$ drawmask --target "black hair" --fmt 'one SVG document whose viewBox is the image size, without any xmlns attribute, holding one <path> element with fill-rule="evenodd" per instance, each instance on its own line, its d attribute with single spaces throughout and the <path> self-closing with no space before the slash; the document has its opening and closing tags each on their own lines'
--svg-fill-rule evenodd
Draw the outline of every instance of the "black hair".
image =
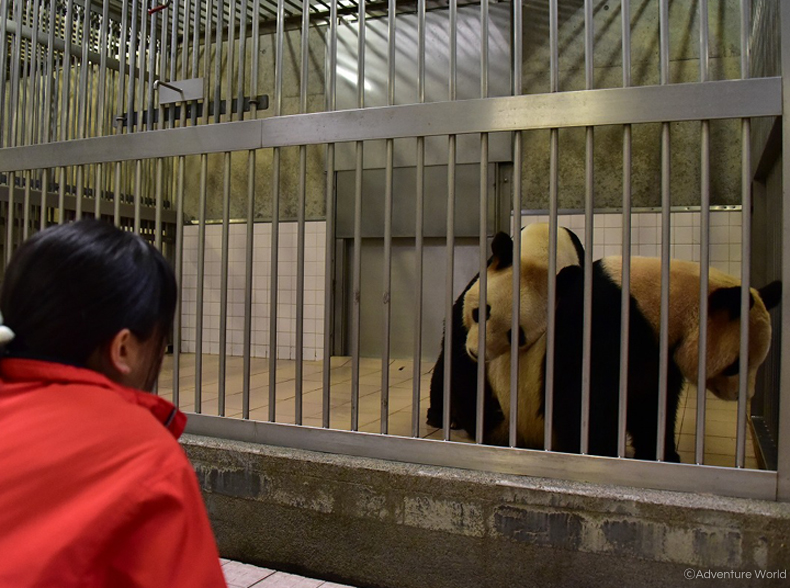
<svg viewBox="0 0 790 588">
<path fill-rule="evenodd" d="M 177 299 L 177 288 L 174 274 L 164 257 L 140 236 L 99 220 L 88 219 L 49 228 L 34 235 L 15 252 L 6 270 L 0 293 L 0 307 L 6 324 L 16 335 L 6 349 L 6 354 L 47 359 L 82 366 L 94 351 L 109 343 L 118 332 L 126 327 L 143 342 L 155 334 L 165 339 L 172 323 Z"/>
</svg>

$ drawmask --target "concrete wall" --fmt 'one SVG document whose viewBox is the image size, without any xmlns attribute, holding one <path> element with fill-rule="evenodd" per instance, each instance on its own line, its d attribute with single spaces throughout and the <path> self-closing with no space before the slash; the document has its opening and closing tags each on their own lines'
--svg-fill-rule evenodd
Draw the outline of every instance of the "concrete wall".
<svg viewBox="0 0 790 588">
<path fill-rule="evenodd" d="M 593 89 L 623 87 L 621 19 L 620 1 L 597 0 L 593 3 L 595 39 Z M 699 82 L 699 2 L 669 2 L 669 83 Z M 740 78 L 740 26 L 739 3 L 735 0 L 709 0 L 710 81 Z M 740 204 L 740 121 L 713 121 L 711 125 L 711 203 L 716 204 Z M 631 0 L 631 86 L 659 85 L 659 3 L 652 0 Z M 700 177 L 700 123 L 691 122 L 671 124 L 671 189 L 673 205 L 699 205 Z M 568 0 L 559 3 L 559 91 L 585 90 L 584 18 L 583 0 Z M 633 126 L 632 197 L 634 206 L 660 206 L 660 123 Z M 549 47 L 547 2 L 529 2 L 524 11 L 524 33 L 523 92 L 530 93 L 549 92 Z M 620 207 L 622 202 L 622 126 L 595 128 L 595 207 Z M 559 184 L 560 208 L 583 208 L 585 184 L 585 129 L 562 129 L 559 134 Z M 524 134 L 523 188 L 522 205 L 526 208 L 544 208 L 548 206 L 549 178 L 549 131 L 532 131 Z"/>
<path fill-rule="evenodd" d="M 686 584 L 685 573 L 751 572 L 752 578 L 697 580 L 693 586 L 784 586 L 790 564 L 790 505 L 786 504 L 565 482 L 340 456 L 189 436 L 181 440 L 197 472 L 223 557 L 361 586 L 409 588 L 536 586 L 543 588 L 575 586 L 617 586 L 674 587 Z M 767 581 L 755 580 L 755 572 L 779 571 L 785 578 Z"/>
<path fill-rule="evenodd" d="M 740 121 L 714 121 L 711 125 L 711 200 L 713 204 L 740 204 Z M 740 21 L 738 0 L 709 0 L 710 80 L 734 79 L 740 77 Z M 622 87 L 621 13 L 619 0 L 595 0 L 594 5 L 595 46 L 593 88 Z M 652 0 L 631 0 L 632 86 L 659 84 L 659 27 L 658 4 Z M 699 23 L 697 2 L 670 2 L 670 83 L 699 81 Z M 699 204 L 700 156 L 700 123 L 672 123 L 671 130 L 672 205 Z M 549 50 L 547 2 L 533 1 L 524 2 L 523 93 L 549 92 Z M 584 90 L 584 0 L 565 0 L 559 3 L 559 91 Z M 635 206 L 656 206 L 660 204 L 660 124 L 647 124 L 633 127 L 633 202 Z M 622 127 L 597 127 L 595 134 L 595 207 L 620 207 L 622 200 Z M 585 129 L 564 129 L 560 131 L 559 187 L 561 208 L 583 208 L 584 198 Z M 549 185 L 549 131 L 525 132 L 524 145 L 522 205 L 527 208 L 547 208 Z M 309 40 L 308 113 L 325 110 L 325 53 L 326 27 L 312 27 Z M 283 76 L 283 115 L 299 113 L 301 31 L 285 32 Z M 323 146 L 308 147 L 307 168 L 307 218 L 318 219 L 325 217 L 325 150 Z M 281 218 L 296 218 L 299 161 L 298 148 L 288 148 L 281 151 Z M 256 219 L 272 219 L 272 151 L 260 150 L 256 164 Z M 232 164 L 231 217 L 246 217 L 247 154 L 234 154 Z M 210 155 L 208 176 L 208 218 L 222 218 L 223 155 Z M 261 36 L 258 92 L 274 96 L 275 43 L 273 34 Z M 198 217 L 199 157 L 188 158 L 185 209 L 189 216 Z M 459 54 L 459 67 L 464 70 L 478 66 L 479 51 L 465 51 Z M 368 41 L 370 54 L 381 52 L 383 39 L 373 34 Z M 258 114 L 261 118 L 273 115 L 273 105 Z M 508 86 L 509 80 L 496 78 L 490 83 Z M 247 64 L 251 63 L 251 42 L 247 42 Z M 223 72 L 222 90 L 224 98 L 227 72 Z M 406 26 L 409 16 L 400 19 L 400 27 Z M 356 48 L 348 46 L 343 51 L 352 55 Z M 430 21 L 444 23 L 445 19 L 436 17 Z M 508 30 L 496 31 L 507 37 Z"/>
</svg>

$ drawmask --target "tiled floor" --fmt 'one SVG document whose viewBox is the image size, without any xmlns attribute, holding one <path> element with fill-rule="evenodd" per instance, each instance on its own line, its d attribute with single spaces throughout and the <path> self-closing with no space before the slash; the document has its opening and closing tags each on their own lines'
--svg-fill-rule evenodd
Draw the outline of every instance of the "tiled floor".
<svg viewBox="0 0 790 588">
<path fill-rule="evenodd" d="M 737 403 L 720 400 L 708 392 L 706 404 L 705 449 L 704 463 L 708 465 L 735 466 Z M 388 434 L 408 436 L 413 435 L 414 411 L 413 361 L 393 359 L 390 363 L 389 389 Z M 382 433 L 381 418 L 382 365 L 380 359 L 360 358 L 358 431 Z M 330 428 L 352 430 L 351 388 L 352 370 L 351 359 L 347 357 L 332 357 L 330 374 Z M 323 361 L 305 361 L 303 367 L 302 425 L 322 427 L 323 401 Z M 295 361 L 278 360 L 276 370 L 275 422 L 295 423 L 296 405 Z M 677 441 L 678 451 L 684 463 L 694 463 L 696 416 L 696 388 L 690 385 L 682 395 L 678 412 Z M 250 419 L 269 421 L 269 359 L 251 358 Z M 242 415 L 242 383 L 243 363 L 240 357 L 228 357 L 225 382 L 225 416 L 239 419 Z M 203 355 L 201 408 L 204 414 L 218 415 L 219 391 L 219 356 Z M 442 431 L 425 425 L 425 416 L 429 403 L 429 388 L 433 362 L 423 362 L 420 366 L 419 406 L 416 414 L 420 437 L 442 439 Z M 186 411 L 195 411 L 195 354 L 182 354 L 180 358 L 179 407 Z M 160 395 L 172 400 L 173 356 L 166 356 L 158 389 Z M 747 428 L 746 453 L 746 468 L 758 468 L 750 432 Z M 451 431 L 452 441 L 471 441 L 464 431 Z"/>
<path fill-rule="evenodd" d="M 309 578 L 265 568 L 260 568 L 255 566 L 225 559 L 221 559 L 222 568 L 229 588 L 335 588 L 351 588 L 344 585 Z"/>
</svg>

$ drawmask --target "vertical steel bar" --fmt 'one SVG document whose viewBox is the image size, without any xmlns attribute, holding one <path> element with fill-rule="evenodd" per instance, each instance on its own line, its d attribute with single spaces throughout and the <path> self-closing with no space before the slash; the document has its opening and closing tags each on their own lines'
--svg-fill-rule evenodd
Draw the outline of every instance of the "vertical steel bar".
<svg viewBox="0 0 790 588">
<path fill-rule="evenodd" d="M 96 136 L 104 136 L 106 113 L 105 107 L 107 82 L 107 54 L 110 49 L 110 45 L 108 41 L 109 11 L 109 0 L 103 3 L 99 39 L 99 45 L 100 55 L 98 89 L 97 103 L 96 130 Z M 95 218 L 100 218 L 100 211 L 102 196 L 104 185 L 104 174 L 105 168 L 103 164 L 98 164 L 97 169 L 97 184 L 95 192 L 95 205 L 94 214 Z"/>
<path fill-rule="evenodd" d="M 49 191 L 49 185 L 50 169 L 44 169 L 42 174 L 41 181 L 41 194 L 40 209 L 39 230 L 44 230 L 47 225 L 47 218 L 49 209 L 47 205 L 47 198 Z"/>
<path fill-rule="evenodd" d="M 521 279 L 521 227 L 522 223 L 521 204 L 523 152 L 523 136 L 521 132 L 514 132 L 512 147 L 513 157 L 512 200 L 513 268 L 511 334 L 510 408 L 509 431 L 509 445 L 514 448 L 517 443 L 519 375 L 519 360 L 520 350 L 519 346 Z M 523 39 L 523 7 L 521 2 L 514 2 L 512 6 L 513 10 L 513 27 L 511 75 L 512 83 L 511 93 L 515 96 L 522 95 Z"/>
<path fill-rule="evenodd" d="M 276 399 L 277 321 L 279 240 L 280 168 L 280 149 L 275 147 L 273 151 L 272 172 L 272 214 L 271 237 L 271 270 L 269 354 L 269 420 L 274 421 L 276 416 L 275 409 Z M 284 0 L 277 0 L 276 48 L 275 63 L 275 82 L 273 116 L 280 116 L 282 111 L 283 63 L 284 19 Z"/>
<path fill-rule="evenodd" d="M 487 238 L 487 226 L 488 176 L 489 142 L 487 133 L 480 133 L 480 159 L 479 172 L 480 176 L 479 195 L 479 255 L 480 313 L 478 347 L 477 389 L 476 408 L 476 419 L 475 442 L 479 444 L 483 442 L 484 430 L 485 385 L 486 377 L 485 371 L 486 323 L 488 317 L 487 306 L 487 285 L 486 264 L 488 247 Z M 482 0 L 480 4 L 481 49 L 480 54 L 480 88 L 481 98 L 488 98 L 488 0 Z"/>
<path fill-rule="evenodd" d="M 226 405 L 227 342 L 228 271 L 229 263 L 229 243 L 230 229 L 229 225 L 231 186 L 231 152 L 225 152 L 224 165 L 222 235 L 220 303 L 219 345 L 218 406 L 220 416 L 225 416 Z"/>
<path fill-rule="evenodd" d="M 15 113 L 14 120 L 17 124 L 16 141 L 15 145 L 25 145 L 27 140 L 27 134 L 29 114 L 28 103 L 28 77 L 30 62 L 30 50 L 32 47 L 32 41 L 24 39 L 21 29 L 18 33 L 20 40 L 20 58 L 16 63 L 20 73 L 19 85 L 20 99 Z M 25 0 L 26 5 L 22 13 L 22 20 L 18 21 L 21 24 L 26 21 L 30 11 L 31 0 Z M 23 4 L 20 0 L 19 5 Z"/>
<path fill-rule="evenodd" d="M 226 79 L 227 77 L 227 102 L 226 111 L 227 115 L 226 120 L 229 122 L 233 120 L 233 95 L 233 69 L 235 49 L 235 22 L 236 0 L 229 0 L 228 29 L 227 69 Z M 218 47 L 217 51 L 221 50 Z"/>
<path fill-rule="evenodd" d="M 169 74 L 169 80 L 173 81 L 177 80 L 177 70 L 178 28 L 180 9 L 178 0 L 171 4 L 171 22 L 170 45 Z M 162 120 L 160 128 L 175 127 L 175 104 L 171 104 L 169 110 L 168 121 L 166 125 Z M 180 51 L 185 52 L 188 40 L 187 36 L 184 36 Z M 184 25 L 186 26 L 188 19 L 185 13 L 184 20 Z M 181 105 L 182 110 L 185 108 L 186 104 L 182 102 Z"/>
<path fill-rule="evenodd" d="M 134 203 L 134 232 L 139 234 L 141 225 L 141 203 L 143 186 L 142 181 L 143 181 L 142 174 L 142 160 L 137 159 L 135 162 L 134 189 L 133 197 Z"/>
<path fill-rule="evenodd" d="M 710 122 L 704 119 L 701 123 L 701 190 L 700 223 L 701 227 L 700 242 L 700 258 L 699 327 L 697 397 L 695 453 L 695 464 L 704 464 L 706 395 L 708 304 L 710 249 L 709 245 L 710 233 Z M 708 79 L 709 53 L 708 0 L 701 0 L 699 8 L 700 12 L 700 81 L 705 83 Z"/>
<path fill-rule="evenodd" d="M 55 107 L 52 94 L 55 71 L 54 44 L 56 23 L 55 12 L 56 0 L 50 0 L 49 9 L 49 22 L 47 56 L 47 64 L 45 78 L 44 101 L 45 106 L 44 110 L 45 116 L 43 140 L 46 144 L 50 142 L 53 119 L 53 111 Z M 2 98 L 0 98 L 0 117 L 2 117 Z M 48 178 L 50 172 L 48 170 L 44 172 L 44 177 Z M 0 58 L 0 63 L 4 63 L 4 59 Z M 1 32 L 0 37 L 4 37 Z"/>
<path fill-rule="evenodd" d="M 456 165 L 456 136 L 451 134 L 448 138 L 448 172 L 446 264 L 445 303 L 444 364 L 444 375 L 442 401 L 442 410 L 443 440 L 450 440 L 451 420 L 451 391 L 453 324 L 454 257 L 455 235 L 454 225 L 455 213 Z M 448 97 L 451 102 L 457 99 L 457 0 L 450 0 L 449 13 L 449 80 Z"/>
<path fill-rule="evenodd" d="M 246 43 L 247 36 L 246 32 L 247 24 L 247 0 L 242 0 L 240 8 L 239 33 L 239 61 L 237 79 L 237 90 L 236 88 L 237 104 L 238 120 L 244 120 L 244 98 L 245 84 L 246 62 L 246 52 L 247 48 Z M 250 101 L 255 100 L 256 96 L 254 92 L 250 92 Z M 309 27 L 309 0 L 307 1 L 307 10 L 308 14 L 307 18 Z"/>
<path fill-rule="evenodd" d="M 138 50 L 138 59 L 139 63 L 138 68 L 139 78 L 137 90 L 138 93 L 136 113 L 137 117 L 137 130 L 142 131 L 146 128 L 144 119 L 147 111 L 146 102 L 146 71 L 149 67 L 149 63 L 146 59 L 146 40 L 148 36 L 148 25 L 147 0 L 142 0 L 140 10 L 140 17 L 141 23 Z"/>
<path fill-rule="evenodd" d="M 195 412 L 202 413 L 202 380 L 204 301 L 205 260 L 206 238 L 206 207 L 207 185 L 207 154 L 201 154 L 200 161 L 199 216 L 198 239 L 198 270 L 196 301 L 195 365 Z"/>
<path fill-rule="evenodd" d="M 584 306 L 582 370 L 580 452 L 585 455 L 589 452 L 590 404 L 590 380 L 592 337 L 592 241 L 594 194 L 594 128 L 589 125 L 586 129 L 585 169 L 585 239 L 586 243 L 584 265 Z M 585 71 L 585 90 L 594 89 L 594 28 L 592 0 L 585 0 L 584 7 Z M 623 209 L 622 221 L 624 230 L 630 229 L 630 210 Z M 623 259 L 630 259 L 630 235 L 627 246 L 623 240 Z"/>
<path fill-rule="evenodd" d="M 9 66 L 11 73 L 11 99 L 8 109 L 10 121 L 9 124 L 9 134 L 7 145 L 12 146 L 17 146 L 20 119 L 22 116 L 23 112 L 20 106 L 20 70 L 22 67 L 21 55 L 22 37 L 21 25 L 22 19 L 22 0 L 16 0 L 14 8 L 14 19 L 18 24 L 19 29 L 15 32 L 12 50 L 12 56 Z M 72 0 L 69 0 L 70 7 Z"/>
<path fill-rule="evenodd" d="M 181 349 L 182 333 L 181 329 L 182 317 L 183 260 L 183 236 L 184 232 L 183 211 L 184 184 L 185 178 L 185 156 L 179 156 L 178 160 L 176 194 L 176 219 L 175 270 L 178 284 L 177 305 L 174 318 L 173 335 L 173 376 L 172 380 L 173 392 L 172 402 L 179 407 L 180 395 L 180 385 Z"/>
<path fill-rule="evenodd" d="M 351 400 L 351 431 L 358 431 L 359 407 L 360 347 L 361 310 L 361 249 L 362 245 L 361 232 L 363 172 L 363 159 L 364 147 L 362 141 L 356 141 L 355 146 L 356 157 L 355 174 L 353 270 L 351 347 L 352 361 Z M 365 92 L 364 86 L 365 78 L 365 49 L 366 19 L 365 2 L 358 2 L 358 33 L 357 56 L 358 60 L 357 83 L 357 108 L 364 108 Z"/>
<path fill-rule="evenodd" d="M 631 210 L 632 186 L 632 126 L 627 124 L 623 126 L 623 142 L 622 245 L 623 249 L 622 262 L 621 303 L 620 366 L 618 412 L 618 457 L 625 457 L 627 437 L 626 433 L 630 335 L 630 306 Z M 630 0 L 621 0 L 622 53 L 623 57 L 623 87 L 631 87 L 631 33 Z M 592 266 L 590 254 L 593 246 L 593 226 L 592 215 L 590 215 L 586 230 L 590 233 L 586 241 L 586 266 L 585 281 L 590 280 Z"/>
<path fill-rule="evenodd" d="M 168 17 L 174 17 L 178 6 L 177 1 L 172 3 L 172 11 L 169 6 L 162 11 L 160 30 L 159 57 L 158 80 L 173 80 L 172 76 L 169 76 L 168 67 Z M 165 114 L 166 108 L 160 105 L 157 111 L 158 113 L 157 129 L 162 129 L 166 128 L 166 118 Z M 153 82 L 150 86 L 152 94 L 149 100 L 149 107 L 153 112 L 155 103 L 153 97 Z M 174 46 L 169 49 L 175 50 Z M 156 31 L 156 26 L 153 30 Z"/>
<path fill-rule="evenodd" d="M 242 418 L 249 419 L 250 413 L 250 388 L 251 366 L 251 339 L 253 284 L 253 263 L 255 199 L 255 172 L 256 154 L 255 150 L 249 150 L 248 154 L 247 211 L 245 259 L 245 287 L 244 310 L 243 359 Z"/>
<path fill-rule="evenodd" d="M 153 78 L 157 77 L 156 66 L 157 60 L 156 49 L 157 23 L 160 12 L 156 12 L 150 16 L 151 20 L 151 24 L 148 39 L 148 55 L 147 76 L 143 76 L 143 80 L 147 79 L 147 86 L 141 84 L 141 92 L 146 89 L 146 103 L 141 106 L 141 112 L 146 112 L 146 119 L 144 127 L 148 131 L 153 130 L 154 106 L 154 97 Z M 159 78 L 164 79 L 163 72 L 159 71 Z M 144 6 L 144 18 L 147 23 L 146 12 Z M 162 29 L 166 30 L 163 21 Z M 162 53 L 164 56 L 164 49 L 162 48 Z M 162 12 L 163 18 L 166 13 Z"/>
<path fill-rule="evenodd" d="M 211 44 L 213 16 L 213 0 L 206 0 L 206 5 L 203 48 L 203 74 L 206 91 L 211 87 L 210 81 L 211 65 Z M 204 124 L 210 123 L 210 108 L 208 96 L 204 102 Z M 217 0 L 217 13 L 221 11 L 219 4 L 221 0 Z M 221 53 L 214 58 L 219 59 Z M 219 108 L 219 104 L 214 107 Z"/>
<path fill-rule="evenodd" d="M 215 70 L 215 81 L 213 103 L 214 101 L 214 122 L 219 123 L 221 119 L 221 111 L 220 107 L 221 99 L 222 65 L 223 27 L 224 7 L 222 6 L 223 0 L 217 0 L 218 7 L 215 46 L 216 55 L 214 64 Z M 229 61 L 225 71 L 230 71 L 230 51 L 227 52 Z M 206 48 L 205 52 L 208 52 L 208 48 Z"/>
<path fill-rule="evenodd" d="M 65 194 L 66 180 L 67 168 L 61 167 L 59 170 L 58 202 L 58 224 L 63 224 L 65 220 Z"/>
<path fill-rule="evenodd" d="M 79 220 L 82 218 L 82 214 L 84 191 L 84 177 L 85 167 L 79 164 L 76 168 L 76 191 L 75 214 L 75 220 Z"/>
<path fill-rule="evenodd" d="M 392 217 L 393 195 L 394 143 L 393 139 L 388 139 L 386 145 L 384 209 L 383 294 L 383 314 L 382 369 L 380 432 L 384 434 L 388 434 L 389 408 L 389 389 L 391 345 L 391 294 L 392 272 Z M 387 105 L 395 105 L 395 58 L 396 12 L 397 8 L 395 0 L 388 0 L 388 38 L 387 63 L 388 67 L 387 84 Z"/>
<path fill-rule="evenodd" d="M 8 4 L 9 0 L 0 0 L 0 41 L 0 62 L 4 68 L 7 61 L 7 48 L 8 44 L 7 37 L 7 24 L 9 7 Z M 7 121 L 5 116 L 6 108 L 6 82 L 0 85 L 0 147 L 6 146 L 5 137 L 5 126 Z M 51 0 L 51 5 L 55 1 Z M 53 46 L 50 42 L 50 48 Z"/>
<path fill-rule="evenodd" d="M 163 201 L 163 172 L 164 160 L 157 157 L 155 165 L 155 246 L 158 250 L 162 251 L 162 223 Z"/>
<path fill-rule="evenodd" d="M 201 0 L 194 0 L 193 20 L 192 29 L 192 49 L 191 78 L 198 78 L 199 57 L 200 45 L 199 46 L 200 20 L 200 16 Z M 190 116 L 192 126 L 197 125 L 197 109 L 198 105 L 197 101 L 193 101 Z M 204 109 L 208 112 L 209 102 L 208 97 L 204 97 L 203 104 Z M 206 84 L 208 80 L 204 80 L 204 87 L 208 88 Z"/>
<path fill-rule="evenodd" d="M 122 162 L 116 162 L 115 165 L 113 199 L 113 207 L 114 211 L 113 218 L 114 225 L 119 228 L 120 224 L 120 212 L 122 169 Z M 119 75 L 119 80 L 123 76 L 122 71 Z"/>
<path fill-rule="evenodd" d="M 32 95 L 31 114 L 31 120 L 29 126 L 30 137 L 28 144 L 38 143 L 38 132 L 41 91 L 41 86 L 38 79 L 39 43 L 40 7 L 42 0 L 35 0 L 34 4 L 32 30 L 33 30 L 33 37 L 30 44 L 31 65 L 30 82 Z"/>
<path fill-rule="evenodd" d="M 334 299 L 332 287 L 333 283 L 335 240 L 334 236 L 335 218 L 335 144 L 328 144 L 326 155 L 327 166 L 326 181 L 326 222 L 324 328 L 323 363 L 323 395 L 322 426 L 327 429 L 330 425 L 330 404 L 331 364 L 333 307 Z M 336 110 L 337 50 L 337 0 L 331 0 L 330 7 L 330 22 L 326 87 L 327 91 L 327 110 L 332 111 Z"/>
<path fill-rule="evenodd" d="M 417 166 L 415 240 L 415 276 L 416 280 L 415 299 L 415 323 L 413 365 L 412 431 L 412 437 L 419 437 L 422 339 L 423 313 L 423 286 L 424 282 L 423 269 L 423 237 L 425 182 L 425 138 L 421 136 L 416 138 L 417 144 L 416 160 Z M 420 103 L 425 103 L 425 61 L 426 9 L 425 0 L 418 0 L 418 99 Z"/>
<path fill-rule="evenodd" d="M 253 264 L 255 200 L 255 185 L 256 151 L 251 149 L 248 153 L 247 215 L 246 232 L 245 268 L 245 294 L 244 317 L 243 357 L 242 418 L 249 419 L 250 405 L 251 348 Z M 250 92 L 252 97 L 257 96 L 259 57 L 259 0 L 254 0 L 253 8 Z M 250 105 L 251 111 L 250 115 L 253 120 L 257 118 L 257 101 L 253 100 Z"/>
<path fill-rule="evenodd" d="M 556 318 L 555 313 L 556 287 L 556 240 L 558 211 L 558 195 L 559 173 L 558 169 L 559 149 L 559 130 L 555 128 L 550 130 L 550 175 L 549 198 L 549 240 L 547 316 L 545 385 L 544 449 L 550 451 L 552 447 L 554 399 L 554 367 L 555 351 L 554 347 Z M 558 8 L 557 0 L 550 0 L 549 9 L 550 67 L 550 92 L 559 92 Z"/>
<path fill-rule="evenodd" d="M 23 242 L 26 241 L 29 235 L 30 218 L 31 174 L 31 170 L 25 170 L 24 175 L 24 195 L 23 212 L 22 235 Z"/>
<path fill-rule="evenodd" d="M 126 61 L 130 46 L 128 25 L 128 0 L 123 0 L 121 8 L 121 35 L 118 42 L 119 63 L 119 67 L 117 79 L 117 92 L 116 105 L 114 117 L 114 122 L 117 126 L 117 134 L 123 134 L 123 125 L 122 118 L 125 111 L 124 96 L 125 98 L 126 70 Z M 119 163 L 115 169 L 120 170 Z"/>
<path fill-rule="evenodd" d="M 91 13 L 90 2 L 85 2 L 83 9 L 83 13 L 81 55 L 79 85 L 78 118 L 78 138 L 82 139 L 86 137 L 86 118 L 88 95 L 88 73 L 89 69 L 88 56 L 90 33 L 90 15 Z"/>
<path fill-rule="evenodd" d="M 780 41 L 782 84 L 782 149 L 783 153 L 790 153 L 790 116 L 786 116 L 790 111 L 790 3 L 780 1 Z M 777 456 L 777 500 L 790 501 L 790 402 L 786 402 L 788 392 L 784 392 L 779 406 Z M 780 369 L 780 382 L 779 389 L 783 391 L 790 389 L 790 303 L 787 295 L 783 295 L 781 304 L 780 347 L 779 357 Z M 786 251 L 790 242 L 790 206 L 783 206 L 781 222 L 781 243 L 782 251 Z M 790 194 L 790 158 L 783 157 L 781 166 L 782 180 L 782 194 Z M 790 283 L 790 255 L 781 255 L 781 277 L 784 284 Z"/>
<path fill-rule="evenodd" d="M 304 144 L 299 149 L 299 179 L 297 213 L 297 249 L 296 320 L 295 329 L 296 333 L 295 400 L 295 424 L 302 424 L 303 396 L 304 325 L 305 249 L 305 215 L 307 172 L 307 148 Z M 308 65 L 310 11 L 309 0 L 302 0 L 302 12 L 300 82 L 300 113 L 305 114 L 307 109 Z M 239 107 L 240 118 L 244 108 Z M 241 106 L 241 97 L 238 102 Z"/>
<path fill-rule="evenodd" d="M 745 454 L 748 394 L 749 326 L 751 296 L 750 288 L 751 252 L 751 222 L 752 200 L 751 187 L 752 183 L 751 164 L 750 119 L 744 118 L 742 122 L 742 227 L 741 288 L 739 386 L 736 447 L 736 467 L 741 468 L 745 467 Z M 750 77 L 750 51 L 749 40 L 751 5 L 751 0 L 741 0 L 741 76 L 744 80 Z"/>
<path fill-rule="evenodd" d="M 187 73 L 190 51 L 190 36 L 191 0 L 184 0 L 184 6 L 182 14 L 182 20 L 181 43 L 180 47 L 181 53 L 181 79 L 187 79 Z M 186 105 L 182 103 L 182 117 Z"/>
<path fill-rule="evenodd" d="M 134 132 L 135 128 L 136 107 L 135 96 L 135 71 L 137 62 L 138 20 L 139 10 L 138 8 L 139 0 L 132 0 L 131 13 L 131 28 L 130 37 L 126 49 L 129 67 L 128 72 L 126 107 L 127 107 L 126 128 L 127 133 Z"/>
<path fill-rule="evenodd" d="M 7 174 L 8 180 L 8 192 L 9 196 L 5 242 L 5 262 L 7 267 L 12 255 L 15 218 L 15 209 L 16 175 L 14 171 Z"/>
<path fill-rule="evenodd" d="M 670 167 L 670 123 L 662 123 L 661 146 L 661 212 L 662 224 L 661 247 L 661 285 L 660 328 L 659 340 L 660 344 L 659 370 L 658 408 L 656 460 L 664 461 L 665 453 L 667 410 L 667 395 L 669 348 L 669 304 L 671 199 L 670 182 L 671 178 Z M 660 36 L 660 81 L 663 86 L 669 83 L 669 21 L 667 0 L 660 0 L 660 16 L 659 20 Z"/>
</svg>

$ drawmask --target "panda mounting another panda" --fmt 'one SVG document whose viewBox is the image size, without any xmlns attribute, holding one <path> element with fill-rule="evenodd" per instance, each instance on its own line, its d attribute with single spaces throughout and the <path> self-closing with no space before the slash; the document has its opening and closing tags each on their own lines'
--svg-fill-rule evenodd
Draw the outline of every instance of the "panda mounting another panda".
<svg viewBox="0 0 790 588">
<path fill-rule="evenodd" d="M 520 339 L 527 345 L 535 341 L 546 329 L 547 286 L 549 227 L 547 223 L 533 223 L 521 230 L 521 286 Z M 469 355 L 466 343 L 468 338 L 477 338 L 477 326 L 465 327 L 463 317 L 465 296 L 470 289 L 477 286 L 479 275 L 476 275 L 457 298 L 452 309 L 452 333 L 449 347 L 451 355 L 450 396 L 451 427 L 465 430 L 471 437 L 475 437 L 478 363 Z M 508 278 L 500 277 L 512 264 L 513 245 L 510 237 L 504 233 L 498 233 L 492 244 L 495 253 L 488 261 L 488 305 L 496 310 L 489 318 L 489 325 L 496 325 L 497 337 L 490 337 L 491 330 L 487 333 L 487 355 L 509 350 L 512 300 L 512 273 Z M 435 364 L 430 385 L 430 404 L 427 414 L 427 424 L 439 428 L 443 426 L 442 412 L 444 387 L 445 341 L 443 337 L 439 356 Z M 569 265 L 582 265 L 584 258 L 584 250 L 577 236 L 567 229 L 559 228 L 557 240 L 557 272 Z M 504 415 L 486 377 L 484 392 L 484 443 L 495 443 L 488 435 L 502 423 Z"/>
<path fill-rule="evenodd" d="M 628 391 L 626 428 L 638 459 L 656 459 L 658 411 L 660 290 L 661 259 L 635 257 L 631 258 L 631 295 L 629 332 Z M 592 339 L 589 454 L 617 455 L 622 257 L 607 257 L 593 263 Z M 584 282 L 581 247 L 576 251 L 578 263 L 560 264 L 563 239 L 558 239 L 554 383 L 553 450 L 567 452 L 580 452 L 583 306 Z M 524 447 L 543 448 L 545 348 L 547 262 L 541 273 L 534 271 L 546 257 L 548 230 L 536 230 L 524 243 L 524 248 L 534 246 L 534 251 L 522 254 L 521 325 L 528 328 L 531 339 L 520 337 L 517 445 Z M 486 415 L 484 442 L 507 445 L 509 416 L 510 358 L 509 348 L 512 300 L 512 240 L 502 232 L 492 242 L 493 255 L 487 270 L 488 288 L 486 322 L 486 388 L 491 397 L 485 407 L 494 407 L 495 418 Z M 667 370 L 666 441 L 661 460 L 680 461 L 674 446 L 677 405 L 684 380 L 697 381 L 699 321 L 699 263 L 671 260 L 670 269 L 669 361 Z M 711 267 L 709 274 L 707 387 L 721 399 L 737 399 L 740 343 L 740 281 Z M 753 396 L 756 373 L 767 354 L 772 337 L 768 310 L 780 303 L 781 283 L 775 282 L 759 290 L 751 289 L 749 328 L 748 390 Z M 479 286 L 475 278 L 455 303 L 461 306 L 461 329 L 454 311 L 453 354 L 459 355 L 456 345 L 466 335 L 467 371 L 476 373 Z M 466 379 L 459 390 L 452 381 L 451 400 L 466 395 L 466 402 L 455 407 L 475 412 L 476 378 Z M 430 404 L 441 407 L 441 394 L 436 395 L 432 379 Z M 468 430 L 455 410 L 452 417 Z M 579 241 L 571 232 L 570 244 Z M 535 314 L 527 322 L 524 315 Z M 525 270 L 525 257 L 531 269 Z"/>
</svg>

